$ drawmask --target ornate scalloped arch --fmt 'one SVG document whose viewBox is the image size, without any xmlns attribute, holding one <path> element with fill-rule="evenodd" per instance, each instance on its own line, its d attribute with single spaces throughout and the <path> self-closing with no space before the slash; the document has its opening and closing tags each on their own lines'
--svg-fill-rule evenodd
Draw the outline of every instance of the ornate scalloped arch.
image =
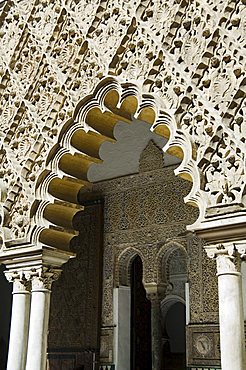
<svg viewBox="0 0 246 370">
<path fill-rule="evenodd" d="M 32 224 L 32 240 L 57 248 L 68 249 L 75 240 L 76 232 L 76 220 L 79 214 L 83 209 L 83 203 L 90 191 L 92 184 L 89 177 L 89 170 L 91 165 L 101 162 L 100 151 L 105 142 L 115 142 L 115 126 L 120 122 L 126 125 L 131 125 L 133 119 L 138 119 L 149 123 L 150 130 L 168 139 L 167 143 L 163 150 L 182 159 L 180 166 L 175 170 L 175 174 L 185 178 L 193 182 L 193 187 L 185 199 L 185 202 L 198 206 L 200 210 L 200 217 L 203 217 L 204 211 L 202 192 L 200 188 L 200 173 L 195 161 L 196 155 L 192 141 L 186 131 L 181 129 L 174 118 L 173 112 L 165 110 L 160 100 L 151 95 L 142 94 L 141 87 L 130 83 L 121 83 L 115 78 L 109 77 L 102 80 L 93 93 L 82 100 L 76 108 L 73 117 L 62 128 L 57 142 L 50 151 L 46 163 L 46 168 L 40 176 L 37 182 L 36 197 L 31 210 Z"/>
</svg>

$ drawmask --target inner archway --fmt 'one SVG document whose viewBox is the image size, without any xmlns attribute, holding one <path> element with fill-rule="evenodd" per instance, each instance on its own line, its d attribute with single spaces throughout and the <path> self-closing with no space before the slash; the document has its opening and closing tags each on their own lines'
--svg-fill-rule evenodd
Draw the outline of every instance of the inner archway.
<svg viewBox="0 0 246 370">
<path fill-rule="evenodd" d="M 108 150 L 121 144 L 118 137 L 119 131 L 124 125 L 126 131 L 138 126 L 141 128 L 141 133 L 145 130 L 159 136 L 157 143 L 155 137 L 145 137 L 148 141 L 154 139 L 155 143 L 163 149 L 170 133 L 169 127 L 172 120 L 171 116 L 160 110 L 156 103 L 151 97 L 139 96 L 136 88 L 130 85 L 125 86 L 120 95 L 115 87 L 106 84 L 103 88 L 99 87 L 94 96 L 89 97 L 79 105 L 72 119 L 62 128 L 58 142 L 50 152 L 47 162 L 47 170 L 41 175 L 37 185 L 37 198 L 33 205 L 32 213 L 34 222 L 37 226 L 33 234 L 42 244 L 57 248 L 58 243 L 60 249 L 69 250 L 75 240 L 78 225 L 76 221 L 87 200 L 91 199 L 94 195 L 91 191 L 93 184 L 103 178 L 93 178 L 93 169 L 103 167 L 109 160 Z M 181 145 L 177 140 L 169 152 L 180 159 L 175 163 L 180 163 L 184 153 L 181 148 L 186 145 Z M 192 176 L 190 170 L 188 176 L 182 164 L 174 172 L 191 180 Z M 137 171 L 132 167 L 122 173 L 114 173 L 107 177 L 113 178 L 127 174 Z M 141 355 L 141 361 L 139 365 L 133 362 L 132 369 L 142 368 L 142 362 L 149 364 L 148 361 L 142 361 Z M 121 218 L 121 226 L 126 229 L 125 218 Z M 147 142 L 137 149 L 140 154 Z M 139 136 L 133 134 L 133 138 L 139 143 Z M 155 217 L 160 219 L 160 213 L 154 212 Z M 188 153 L 191 145 L 188 141 L 187 146 Z M 185 164 L 189 156 L 186 152 Z M 186 138 L 182 137 L 183 144 Z M 138 157 L 134 156 L 137 163 Z M 165 137 L 165 143 L 161 142 Z M 105 177 L 105 167 L 103 173 Z M 132 349 L 132 353 L 137 352 Z M 141 223 L 145 222 L 141 219 Z"/>
<path fill-rule="evenodd" d="M 185 354 L 186 350 L 185 341 L 185 324 L 186 320 L 185 309 L 185 305 L 180 302 L 175 302 L 169 309 L 166 315 L 164 325 L 164 330 L 166 337 L 166 341 L 164 341 L 163 351 L 164 357 L 164 363 L 163 370 L 186 370 L 186 361 Z"/>
<path fill-rule="evenodd" d="M 152 368 L 151 341 L 151 305 L 150 301 L 146 297 L 146 292 L 144 288 L 142 280 L 143 274 L 143 270 L 141 258 L 138 256 L 136 256 L 133 261 L 131 267 L 131 365 L 130 370 L 148 370 Z"/>
<path fill-rule="evenodd" d="M 165 248 L 164 246 L 164 254 L 162 263 L 163 277 L 167 284 L 166 296 L 161 303 L 162 339 L 163 343 L 162 352 L 162 370 L 186 370 L 186 335 L 187 313 L 186 302 L 189 307 L 189 299 L 187 296 L 188 288 L 188 266 L 187 253 L 185 247 L 178 243 L 171 243 Z M 188 298 L 188 302 L 185 301 Z"/>
</svg>

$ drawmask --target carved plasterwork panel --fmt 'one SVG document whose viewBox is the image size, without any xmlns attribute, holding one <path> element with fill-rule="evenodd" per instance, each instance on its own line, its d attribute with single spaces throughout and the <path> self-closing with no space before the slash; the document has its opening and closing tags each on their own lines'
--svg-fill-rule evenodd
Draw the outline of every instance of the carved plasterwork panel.
<svg viewBox="0 0 246 370">
<path fill-rule="evenodd" d="M 113 287 L 121 285 L 130 285 L 130 267 L 132 261 L 137 254 L 141 259 L 143 264 L 143 280 L 146 285 L 155 282 L 166 287 L 166 294 L 174 295 L 184 299 L 184 283 L 188 281 L 190 285 L 190 304 L 191 322 L 217 322 L 218 318 L 217 309 L 217 288 L 215 263 L 205 258 L 201 241 L 191 236 L 185 236 L 186 222 L 190 222 L 195 215 L 189 207 L 185 207 L 181 200 L 188 190 L 188 185 L 174 176 L 172 167 L 164 167 L 162 153 L 150 143 L 142 153 L 139 167 L 143 170 L 138 174 L 102 182 L 94 185 L 94 191 L 101 191 L 104 196 L 104 261 L 103 284 L 102 328 L 113 328 Z M 107 329 L 103 329 L 102 336 L 102 342 L 112 343 L 112 337 L 106 335 Z M 158 165 L 159 169 L 151 170 L 151 160 Z M 175 187 L 175 196 L 171 198 L 170 193 Z M 106 356 L 105 352 L 103 356 L 105 362 Z"/>
<path fill-rule="evenodd" d="M 191 307 L 190 314 L 191 322 L 196 323 L 202 322 L 217 323 L 218 321 L 218 288 L 216 274 L 216 265 L 215 261 L 206 259 L 206 253 L 203 247 L 203 243 L 200 239 L 191 237 L 187 239 L 188 247 L 188 254 L 193 256 L 189 261 L 189 275 L 190 303 Z"/>
<path fill-rule="evenodd" d="M 187 359 L 189 366 L 195 365 L 199 366 L 221 366 L 220 361 L 220 350 L 219 325 L 204 325 L 189 325 L 187 328 L 187 338 L 189 338 L 187 352 Z"/>
<path fill-rule="evenodd" d="M 98 333 L 100 318 L 99 314 L 101 303 L 100 293 L 101 285 L 101 259 L 102 247 L 101 243 L 102 235 L 102 230 L 101 205 L 88 207 L 79 221 L 80 227 L 80 241 L 75 248 L 77 254 L 77 258 L 72 260 L 63 268 L 63 272 L 59 280 L 53 284 L 51 300 L 51 314 L 49 328 L 49 347 L 52 353 L 52 350 L 73 349 L 80 348 L 94 351 L 98 350 Z"/>
<path fill-rule="evenodd" d="M 120 81 L 130 81 L 141 87 L 141 93 L 151 93 L 163 110 L 167 109 L 183 133 L 188 135 L 197 154 L 193 159 L 201 174 L 201 188 L 209 197 L 202 195 L 209 206 L 245 202 L 245 149 L 243 117 L 245 90 L 243 39 L 245 32 L 245 5 L 243 0 L 232 2 L 204 0 L 196 4 L 186 1 L 99 1 L 82 0 L 75 2 L 57 1 L 53 3 L 45 1 L 38 2 L 22 0 L 17 2 L 4 1 L 1 5 L 0 38 L 0 66 L 1 92 L 0 103 L 1 125 L 0 141 L 5 150 L 10 169 L 15 168 L 15 183 L 22 184 L 20 190 L 27 201 L 28 208 L 25 212 L 25 217 L 29 217 L 30 207 L 35 197 L 34 186 L 39 174 L 46 168 L 45 160 L 50 150 L 56 142 L 62 126 L 71 117 L 78 102 L 90 93 L 103 77 L 114 74 Z M 24 226 L 12 237 L 20 238 L 28 232 Z M 14 207 L 14 203 L 7 195 L 8 203 L 5 208 Z M 8 195 L 13 191 L 14 184 L 8 187 Z M 2 178 L 7 185 L 8 180 L 5 173 Z M 19 213 L 19 209 L 14 208 L 11 214 Z"/>
</svg>

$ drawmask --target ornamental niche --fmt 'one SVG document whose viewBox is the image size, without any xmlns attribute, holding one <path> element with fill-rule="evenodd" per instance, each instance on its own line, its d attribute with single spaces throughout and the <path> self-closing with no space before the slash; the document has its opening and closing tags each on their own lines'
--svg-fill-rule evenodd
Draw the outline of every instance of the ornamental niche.
<svg viewBox="0 0 246 370">
<path fill-rule="evenodd" d="M 116 128 L 118 124 L 134 124 L 135 118 L 148 122 L 151 130 L 168 139 L 164 150 L 183 159 L 175 173 L 193 182 L 193 187 L 185 201 L 199 207 L 200 217 L 191 229 L 198 229 L 203 221 L 229 212 L 243 215 L 245 210 L 245 131 L 243 119 L 245 108 L 245 72 L 243 42 L 246 29 L 245 0 L 229 1 L 202 1 L 194 3 L 185 0 L 161 1 L 97 1 L 53 2 L 45 0 L 38 2 L 22 0 L 10 2 L 6 1 L 1 4 L 0 61 L 1 94 L 0 99 L 1 123 L 0 127 L 1 195 L 1 239 L 7 246 L 10 241 L 46 244 L 66 248 L 76 240 L 76 213 L 81 212 L 85 193 L 90 191 L 90 168 L 95 163 L 100 163 L 100 148 L 104 143 L 117 141 Z"/>
</svg>

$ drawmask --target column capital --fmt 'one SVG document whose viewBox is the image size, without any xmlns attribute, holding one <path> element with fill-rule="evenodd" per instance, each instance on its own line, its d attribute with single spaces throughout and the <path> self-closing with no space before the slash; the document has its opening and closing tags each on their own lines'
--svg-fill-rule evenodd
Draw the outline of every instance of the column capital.
<svg viewBox="0 0 246 370">
<path fill-rule="evenodd" d="M 157 303 L 161 302 L 161 300 L 165 298 L 166 294 L 166 290 L 167 286 L 165 284 L 149 283 L 145 283 L 144 285 L 146 292 L 147 300 L 148 298 L 151 302 L 152 303 L 157 302 Z"/>
<path fill-rule="evenodd" d="M 33 268 L 28 271 L 25 272 L 25 274 L 30 281 L 31 279 L 32 287 L 32 291 L 48 290 L 49 291 L 51 290 L 51 286 L 54 281 L 58 279 L 62 271 L 61 269 L 55 268 L 42 267 L 38 268 Z"/>
<path fill-rule="evenodd" d="M 227 255 L 231 256 L 235 256 L 239 254 L 242 259 L 246 256 L 246 239 L 241 241 L 224 243 L 220 243 L 211 245 L 205 245 L 204 247 L 207 254 L 209 258 L 213 258 L 218 256 L 219 255 L 227 254 Z"/>
<path fill-rule="evenodd" d="M 215 258 L 217 265 L 217 274 L 218 276 L 226 274 L 240 274 L 241 270 L 241 260 L 245 255 L 246 243 L 242 242 L 243 243 L 228 243 L 206 246 L 205 247 L 206 252 L 209 258 Z"/>
<path fill-rule="evenodd" d="M 4 271 L 5 276 L 7 280 L 11 283 L 13 283 L 13 294 L 22 293 L 30 293 L 30 283 L 29 279 L 27 279 L 23 271 Z"/>
</svg>

